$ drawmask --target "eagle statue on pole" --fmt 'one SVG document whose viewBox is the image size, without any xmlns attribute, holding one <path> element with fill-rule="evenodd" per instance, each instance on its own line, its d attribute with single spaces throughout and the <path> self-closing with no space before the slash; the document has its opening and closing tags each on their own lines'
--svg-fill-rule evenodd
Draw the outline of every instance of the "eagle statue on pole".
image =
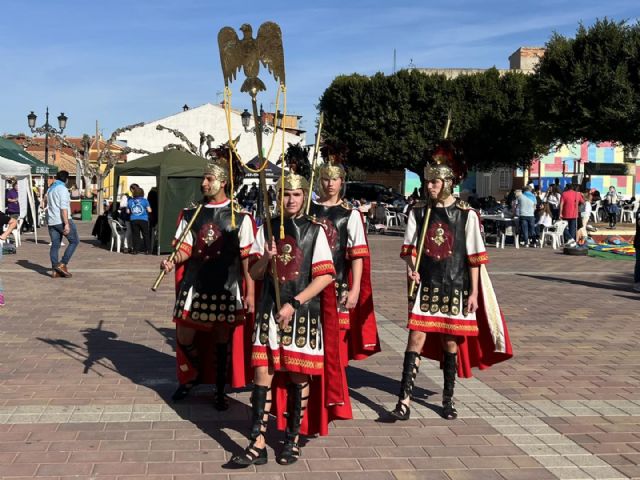
<svg viewBox="0 0 640 480">
<path fill-rule="evenodd" d="M 265 22 L 259 27 L 256 40 L 252 36 L 252 27 L 248 24 L 243 24 L 240 28 L 244 36 L 240 40 L 235 30 L 230 27 L 225 27 L 220 30 L 218 36 L 218 41 L 225 86 L 235 79 L 238 71 L 242 68 L 246 77 L 241 87 L 241 92 L 248 92 L 254 99 L 258 92 L 266 90 L 266 86 L 258 76 L 260 69 L 260 63 L 268 69 L 278 83 L 284 85 L 285 81 L 284 54 L 280 27 L 275 22 Z"/>
</svg>

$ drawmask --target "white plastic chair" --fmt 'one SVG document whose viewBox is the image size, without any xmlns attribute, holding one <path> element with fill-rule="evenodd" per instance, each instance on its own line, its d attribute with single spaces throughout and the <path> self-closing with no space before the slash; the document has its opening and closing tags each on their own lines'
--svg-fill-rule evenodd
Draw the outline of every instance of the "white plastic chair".
<svg viewBox="0 0 640 480">
<path fill-rule="evenodd" d="M 600 222 L 599 221 L 600 215 L 600 211 L 602 207 L 602 202 L 603 201 L 599 200 L 595 202 L 594 206 L 593 206 L 590 214 L 590 218 L 592 218 L 594 223 Z"/>
<path fill-rule="evenodd" d="M 512 236 L 514 239 L 514 245 L 516 249 L 519 249 L 519 233 L 516 226 L 513 224 L 509 224 L 500 232 L 498 240 L 496 247 L 500 246 L 499 247 L 504 249 L 505 245 L 505 241 L 507 236 Z"/>
<path fill-rule="evenodd" d="M 124 248 L 128 249 L 126 234 L 126 229 L 116 221 L 110 218 L 109 223 L 112 233 L 111 238 L 111 242 L 110 251 L 114 251 L 114 246 L 116 247 L 116 251 L 120 254 L 122 245 L 124 242 Z"/>
<path fill-rule="evenodd" d="M 550 227 L 545 227 L 542 234 L 541 241 L 541 248 L 544 248 L 547 240 L 551 238 L 551 245 L 554 250 L 558 248 L 564 244 L 564 239 L 563 234 L 568 225 L 568 222 L 564 220 L 559 220 L 554 224 Z"/>
<path fill-rule="evenodd" d="M 24 218 L 21 218 L 17 220 L 17 225 L 15 229 L 11 232 L 14 238 L 14 242 L 16 247 L 22 246 L 21 245 L 21 228 L 24 222 Z"/>
<path fill-rule="evenodd" d="M 387 228 L 392 226 L 395 225 L 399 225 L 399 219 L 397 213 L 394 211 L 390 211 L 389 209 L 385 208 L 385 224 Z"/>
<path fill-rule="evenodd" d="M 399 226 L 405 226 L 408 218 L 407 214 L 401 213 L 396 213 L 397 217 Z"/>
<path fill-rule="evenodd" d="M 621 222 L 625 222 L 625 219 L 628 218 L 628 222 L 633 223 L 640 204 L 640 201 L 636 201 L 631 205 L 627 205 L 622 208 L 621 213 Z"/>
</svg>

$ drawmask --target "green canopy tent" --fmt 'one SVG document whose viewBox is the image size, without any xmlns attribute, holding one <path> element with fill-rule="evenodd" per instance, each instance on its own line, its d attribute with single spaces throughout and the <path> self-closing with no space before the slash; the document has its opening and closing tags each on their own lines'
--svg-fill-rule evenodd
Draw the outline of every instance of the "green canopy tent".
<svg viewBox="0 0 640 480">
<path fill-rule="evenodd" d="M 115 165 L 114 184 L 114 209 L 117 205 L 118 189 L 121 176 L 155 176 L 158 190 L 158 215 L 157 234 L 158 242 L 156 250 L 159 254 L 172 251 L 172 242 L 176 228 L 176 221 L 181 210 L 202 198 L 200 187 L 207 160 L 198 156 L 178 150 L 169 150 L 142 157 L 123 164 Z"/>
<path fill-rule="evenodd" d="M 53 176 L 57 173 L 58 169 L 55 165 L 45 163 L 39 160 L 27 152 L 21 147 L 11 140 L 0 137 L 0 156 L 10 160 L 31 166 L 31 175 L 46 175 Z"/>
</svg>

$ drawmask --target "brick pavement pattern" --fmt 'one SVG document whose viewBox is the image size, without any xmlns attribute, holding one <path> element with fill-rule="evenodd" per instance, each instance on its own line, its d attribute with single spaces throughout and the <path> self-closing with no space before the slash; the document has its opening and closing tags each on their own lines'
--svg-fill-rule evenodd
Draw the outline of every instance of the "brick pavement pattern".
<svg viewBox="0 0 640 480">
<path fill-rule="evenodd" d="M 264 466 L 241 471 L 224 470 L 222 465 L 246 444 L 249 391 L 233 392 L 230 410 L 221 415 L 211 407 L 211 390 L 200 386 L 188 400 L 176 405 L 168 400 L 175 387 L 174 330 L 169 315 L 173 301 L 172 280 L 166 280 L 157 294 L 149 290 L 157 272 L 159 257 L 122 255 L 102 249 L 89 234 L 91 225 L 79 224 L 81 243 L 69 267 L 74 275 L 71 279 L 49 279 L 47 246 L 25 236 L 18 254 L 4 257 L 0 270 L 6 286 L 7 306 L 0 311 L 0 478 L 83 479 L 265 479 L 294 480 L 527 479 L 640 478 L 640 331 L 636 311 L 640 296 L 630 290 L 633 262 L 564 256 L 550 249 L 489 249 L 492 280 L 507 319 L 516 357 L 468 380 L 458 381 L 456 394 L 461 418 L 452 422 L 439 419 L 441 375 L 437 365 L 422 363 L 411 421 L 392 424 L 379 421 L 395 403 L 406 335 L 406 294 L 403 264 L 398 256 L 401 237 L 371 236 L 374 292 L 384 352 L 349 368 L 355 420 L 333 424 L 329 437 L 309 439 L 298 464 L 286 468 L 274 462 L 281 434 L 272 427 L 268 438 L 270 462 Z"/>
</svg>

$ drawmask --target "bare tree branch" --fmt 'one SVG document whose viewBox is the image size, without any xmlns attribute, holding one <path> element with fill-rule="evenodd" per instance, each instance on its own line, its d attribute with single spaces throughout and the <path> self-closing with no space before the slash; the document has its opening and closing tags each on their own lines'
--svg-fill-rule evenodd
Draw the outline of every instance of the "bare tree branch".
<svg viewBox="0 0 640 480">
<path fill-rule="evenodd" d="M 186 144 L 190 152 L 188 152 L 198 156 L 198 149 L 183 133 L 178 130 L 162 126 L 164 125 L 160 125 L 160 124 L 156 126 L 156 129 L 160 131 L 165 130 L 171 133 Z"/>
<path fill-rule="evenodd" d="M 192 153 L 191 151 L 184 146 L 179 144 L 168 144 L 163 147 L 163 151 L 174 150 L 179 150 L 188 153 Z"/>
</svg>

